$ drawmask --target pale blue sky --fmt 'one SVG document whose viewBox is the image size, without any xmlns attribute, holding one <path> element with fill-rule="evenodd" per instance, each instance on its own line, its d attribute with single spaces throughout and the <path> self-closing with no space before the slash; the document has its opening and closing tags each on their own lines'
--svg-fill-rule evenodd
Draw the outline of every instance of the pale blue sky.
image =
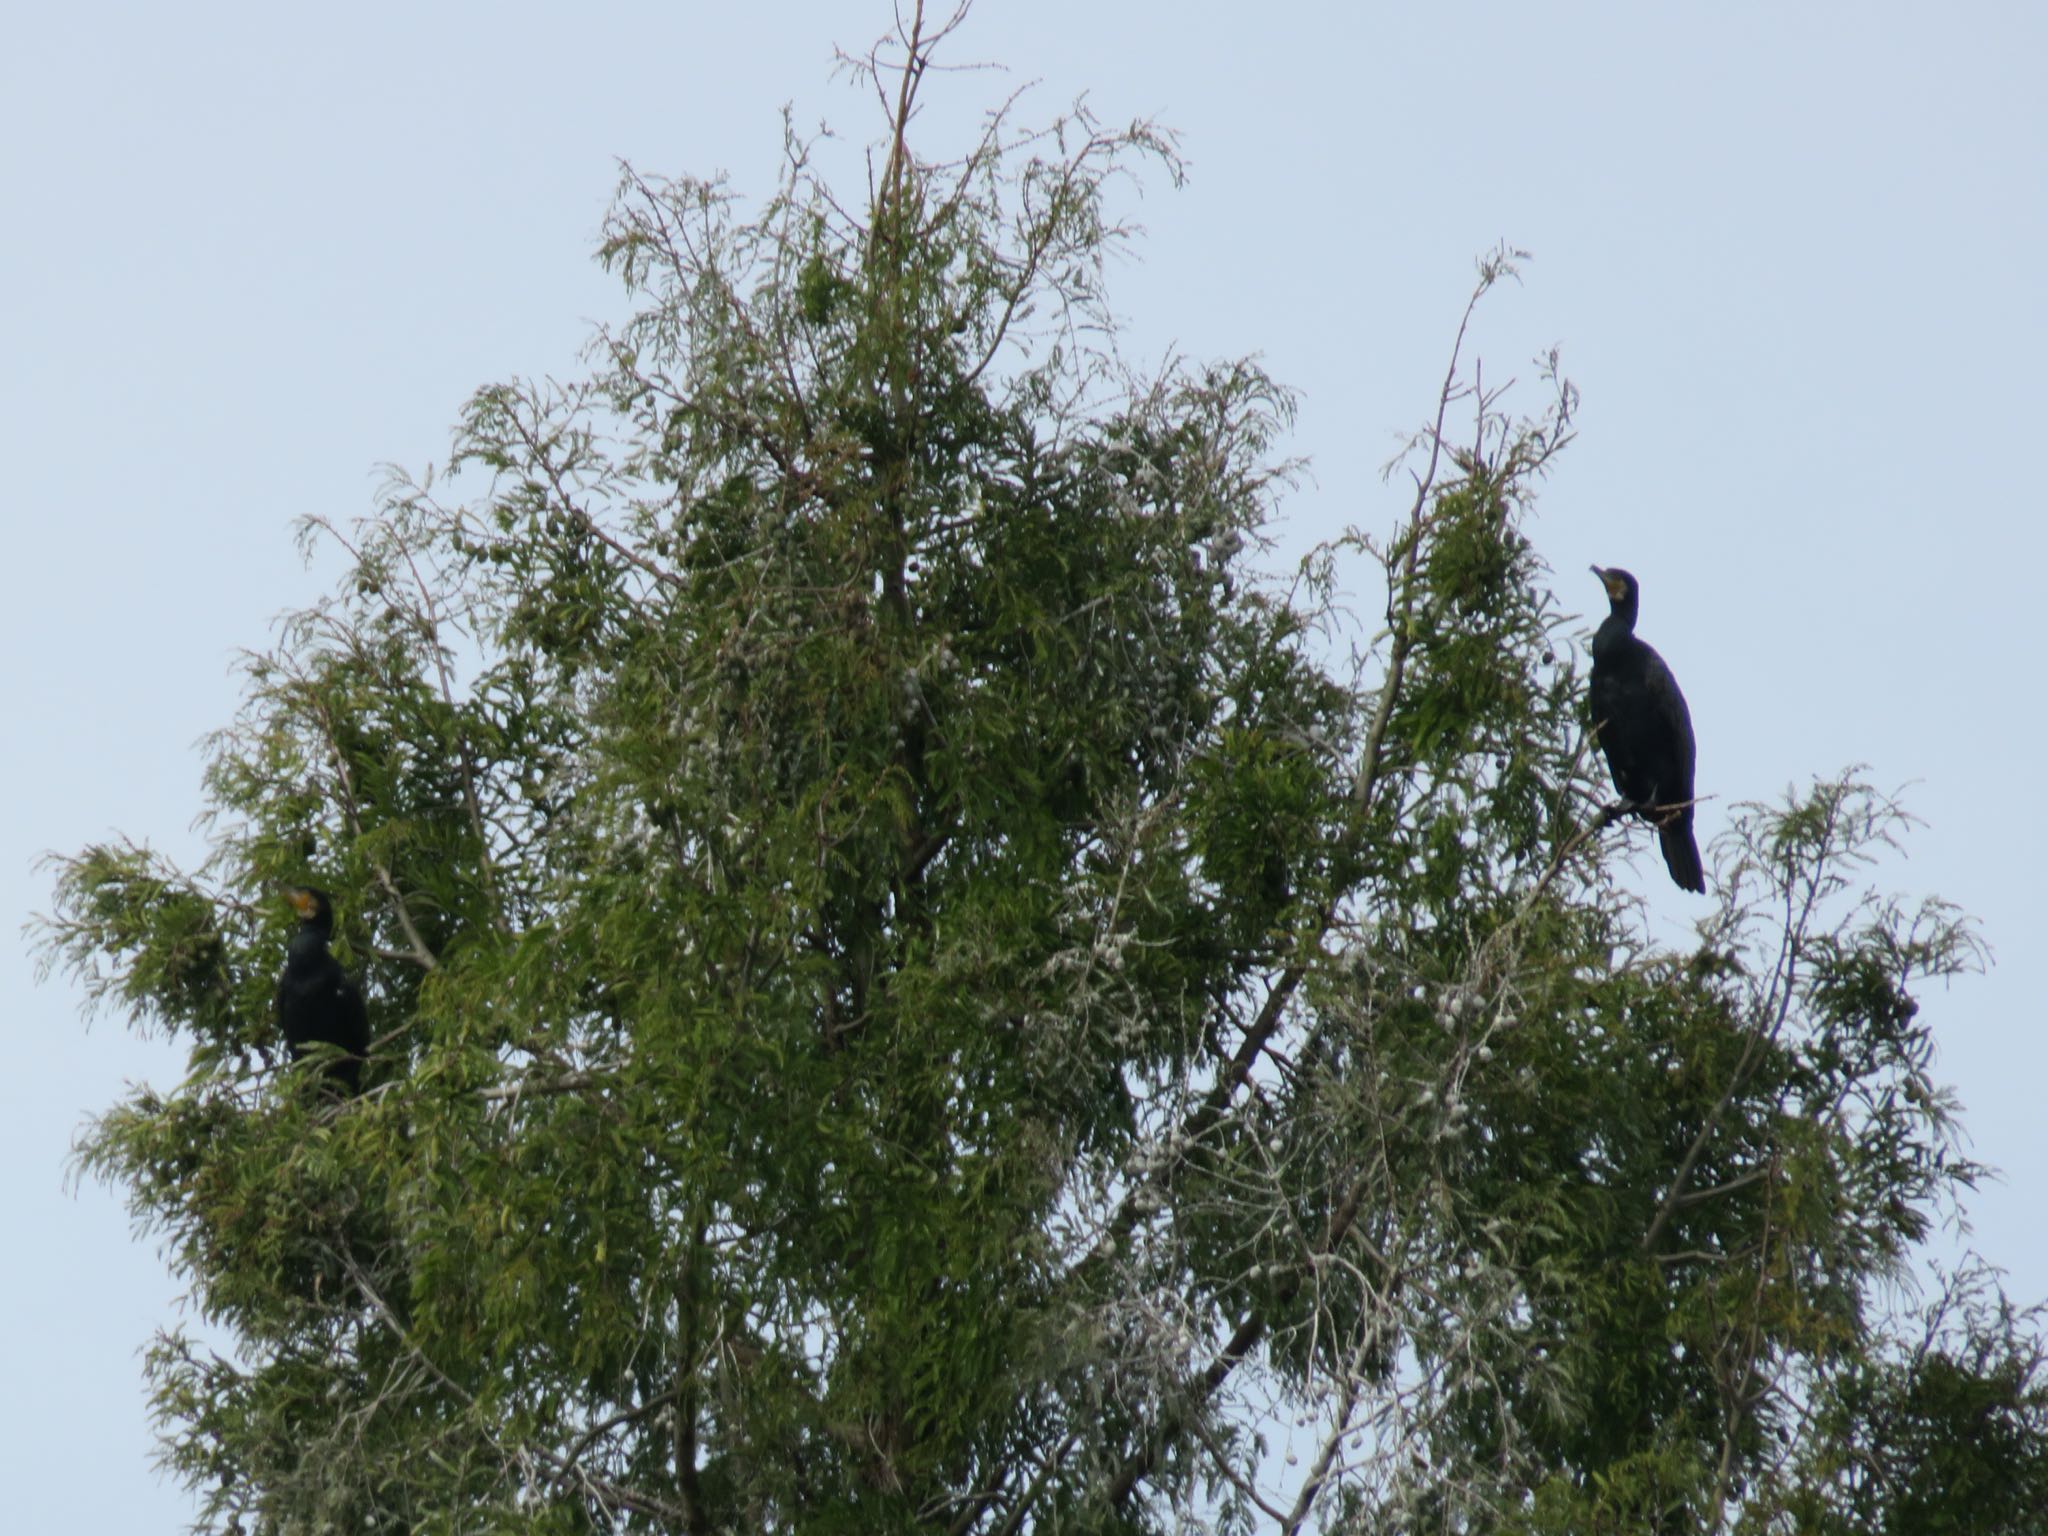
<svg viewBox="0 0 2048 1536">
<path fill-rule="evenodd" d="M 1429 403 L 1476 254 L 1505 238 L 1536 258 L 1486 310 L 1475 343 L 1500 378 L 1555 341 L 1584 395 L 1582 434 L 1549 486 L 1532 532 L 1580 612 L 1598 605 L 1587 562 L 1627 564 L 1644 582 L 1644 624 L 1693 701 L 1709 837 L 1732 804 L 1861 760 L 1927 821 L 1898 877 L 1976 912 L 1998 967 L 1929 1000 L 1976 1154 L 2008 1174 L 1974 1202 L 1978 1241 L 2023 1301 L 2048 1298 L 2048 1122 L 2038 1108 L 2048 1057 L 2035 1001 L 2048 991 L 2048 843 L 2029 766 L 2043 761 L 2044 492 L 2033 461 L 2047 417 L 2048 9 L 2014 4 L 1270 4 L 984 0 L 953 58 L 1005 60 L 1047 113 L 1084 88 L 1107 118 L 1154 114 L 1183 133 L 1190 186 L 1153 186 L 1137 214 L 1150 230 L 1115 290 L 1138 353 L 1258 354 L 1304 397 L 1295 443 L 1316 476 L 1288 508 L 1293 541 L 1393 517 L 1376 469 Z M 85 4 L 20 13 L 0 54 L 0 460 L 6 464 L 1 889 L 15 919 L 46 902 L 34 856 L 121 830 L 194 855 L 200 737 L 233 711 L 232 654 L 322 587 L 293 551 L 291 520 L 367 512 L 379 462 L 439 460 L 465 394 L 509 373 L 563 372 L 613 291 L 587 258 L 621 156 L 653 172 L 728 170 L 743 193 L 771 187 L 782 103 L 860 143 L 875 126 L 868 100 L 829 78 L 832 44 L 862 49 L 887 21 L 873 3 L 285 6 Z M 172 1078 L 175 1058 L 105 1019 L 86 1034 L 66 985 L 35 986 L 21 947 L 0 970 L 13 1057 L 2 1104 L 0 1426 L 18 1530 L 170 1530 L 190 1516 L 186 1496 L 151 1473 L 137 1356 L 175 1289 L 104 1189 L 62 1190 L 70 1138 L 133 1077 Z M 930 146 L 1007 86 L 972 73 L 933 85 Z M 1688 910 L 1659 876 L 1643 883 L 1660 909 Z"/>
</svg>

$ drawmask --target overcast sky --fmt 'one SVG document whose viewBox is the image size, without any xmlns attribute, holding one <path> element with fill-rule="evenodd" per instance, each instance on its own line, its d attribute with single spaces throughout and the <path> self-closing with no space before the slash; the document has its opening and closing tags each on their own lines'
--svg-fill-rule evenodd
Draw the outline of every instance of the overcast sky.
<svg viewBox="0 0 2048 1536">
<path fill-rule="evenodd" d="M 1041 116 L 1084 90 L 1107 119 L 1152 114 L 1180 131 L 1193 174 L 1182 192 L 1155 183 L 1136 212 L 1149 231 L 1115 288 L 1137 355 L 1257 355 L 1303 397 L 1295 442 L 1315 477 L 1287 507 L 1290 542 L 1391 523 L 1401 500 L 1376 471 L 1430 403 L 1477 254 L 1506 239 L 1535 259 L 1484 311 L 1474 344 L 1500 379 L 1554 343 L 1584 395 L 1581 435 L 1549 484 L 1531 531 L 1574 609 L 1601 606 L 1588 561 L 1628 565 L 1644 583 L 1643 628 L 1683 681 L 1699 734 L 1703 844 L 1735 804 L 1861 761 L 1926 821 L 1896 879 L 1976 913 L 1997 965 L 1928 1001 L 1976 1155 L 2006 1174 L 1974 1200 L 1975 1239 L 2023 1301 L 2048 1300 L 2048 1116 L 2043 1115 L 2048 843 L 2031 766 L 2043 762 L 2043 443 L 2048 377 L 2048 7 L 2013 4 L 1330 4 L 984 0 L 951 56 L 1011 67 L 933 83 L 927 154 L 1012 85 L 1037 80 Z M 517 374 L 563 373 L 615 291 L 588 259 L 621 157 L 650 172 L 728 172 L 742 194 L 773 186 L 782 106 L 864 142 L 876 127 L 870 100 L 831 77 L 833 45 L 863 51 L 889 19 L 876 3 L 481 5 L 77 4 L 16 13 L 0 61 L 0 501 L 5 513 L 0 878 L 14 920 L 48 905 L 37 854 L 124 832 L 195 859 L 200 738 L 234 710 L 233 656 L 324 585 L 293 548 L 293 519 L 368 512 L 380 463 L 443 460 L 455 411 L 473 387 Z M 189 1497 L 154 1474 L 137 1355 L 177 1290 L 109 1191 L 65 1186 L 71 1138 L 134 1079 L 174 1082 L 183 1057 L 105 1017 L 87 1032 L 68 984 L 37 985 L 22 944 L 0 966 L 12 1067 L 0 1081 L 0 1426 L 15 1530 L 170 1531 L 191 1517 Z M 1660 910 L 1690 910 L 1646 857 L 1644 887 Z"/>
</svg>

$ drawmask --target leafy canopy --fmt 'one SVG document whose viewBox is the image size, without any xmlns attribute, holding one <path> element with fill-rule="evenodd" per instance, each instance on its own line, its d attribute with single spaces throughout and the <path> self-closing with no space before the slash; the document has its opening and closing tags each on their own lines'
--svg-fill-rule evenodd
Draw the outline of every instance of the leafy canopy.
<svg viewBox="0 0 2048 1536">
<path fill-rule="evenodd" d="M 917 14 L 857 71 L 886 109 L 869 185 L 851 200 L 791 137 L 782 186 L 753 208 L 719 182 L 625 174 L 599 251 L 634 303 L 574 381 L 489 386 L 462 413 L 451 477 L 398 482 L 361 527 L 311 529 L 346 552 L 347 577 L 248 663 L 245 707 L 209 748 L 210 860 L 188 873 L 127 842 L 60 860 L 47 950 L 107 1006 L 189 1045 L 189 1076 L 111 1108 L 86 1137 L 85 1166 L 123 1185 L 229 1354 L 167 1330 L 148 1358 L 167 1454 L 215 1531 L 1297 1531 L 2028 1530 L 2048 1485 L 2039 1333 L 1972 1273 L 1913 1331 L 1884 1305 L 1912 1249 L 1977 1171 L 1957 1157 L 1918 996 L 1978 958 L 1957 913 L 1867 889 L 1904 813 L 1851 776 L 1735 814 L 1695 949 L 1659 949 L 1610 872 L 1626 846 L 1588 771 L 1579 654 L 1526 530 L 1535 486 L 1572 433 L 1570 386 L 1525 420 L 1453 367 L 1406 463 L 1410 498 L 1385 532 L 1347 534 L 1282 582 L 1259 569 L 1281 492 L 1290 396 L 1249 361 L 1136 373 L 1121 361 L 1104 284 L 1120 176 L 1179 168 L 1170 134 L 1075 111 L 1035 131 L 1002 106 L 956 159 L 924 159 L 910 128 L 943 27 Z M 338 896 L 341 954 L 364 974 L 376 1042 L 363 1096 L 341 1104 L 280 1063 L 269 994 L 290 919 L 274 887 L 311 876 Z M 1385 600 L 1361 626 L 1335 594 L 1377 572 Z M 1514 263 L 1485 261 L 1474 301 Z"/>
</svg>

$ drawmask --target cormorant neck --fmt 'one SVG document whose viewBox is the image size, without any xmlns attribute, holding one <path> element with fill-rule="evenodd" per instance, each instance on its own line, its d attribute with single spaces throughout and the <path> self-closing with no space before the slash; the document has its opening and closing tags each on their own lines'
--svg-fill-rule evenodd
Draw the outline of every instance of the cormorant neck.
<svg viewBox="0 0 2048 1536">
<path fill-rule="evenodd" d="M 1637 606 L 1633 601 L 1613 606 L 1609 614 L 1598 627 L 1593 638 L 1592 648 L 1594 655 L 1603 655 L 1611 652 L 1633 633 L 1637 614 Z"/>
<path fill-rule="evenodd" d="M 286 963 L 289 968 L 299 969 L 315 964 L 327 955 L 331 924 L 318 927 L 311 924 L 302 924 L 292 937 L 288 946 Z"/>
</svg>

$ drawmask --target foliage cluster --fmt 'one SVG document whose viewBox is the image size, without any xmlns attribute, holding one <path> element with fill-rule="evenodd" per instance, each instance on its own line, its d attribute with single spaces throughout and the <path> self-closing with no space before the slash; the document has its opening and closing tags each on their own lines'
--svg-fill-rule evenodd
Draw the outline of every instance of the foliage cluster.
<svg viewBox="0 0 2048 1536">
<path fill-rule="evenodd" d="M 585 379 L 484 388 L 463 413 L 453 481 L 401 482 L 344 545 L 348 580 L 249 662 L 245 710 L 210 747 L 211 862 L 189 874 L 127 843 L 62 860 L 48 947 L 104 1004 L 190 1044 L 190 1076 L 114 1108 L 89 1133 L 86 1166 L 123 1184 L 232 1356 L 167 1331 L 149 1358 L 170 1464 L 202 1494 L 209 1529 L 266 1532 L 909 1531 L 2024 1531 L 2048 1499 L 2048 1389 L 2034 1323 L 1965 1274 L 1916 1336 L 1886 1309 L 1910 1252 L 1977 1171 L 1956 1156 L 1918 997 L 1977 958 L 1957 913 L 1871 893 L 1866 874 L 1905 817 L 1853 776 L 1738 813 L 1717 858 L 1718 906 L 1687 953 L 1659 948 L 1609 872 L 1620 845 L 1587 771 L 1577 651 L 1525 528 L 1536 483 L 1572 432 L 1570 387 L 1523 420 L 1453 367 L 1407 462 L 1412 499 L 1387 532 L 1337 540 L 1287 584 L 1262 573 L 1291 400 L 1251 362 L 1130 373 L 1103 292 L 1118 177 L 1145 163 L 1179 174 L 1168 134 L 1075 112 L 1033 133 L 1000 109 L 961 159 L 920 159 L 908 133 L 940 29 L 918 21 L 864 68 L 888 115 L 869 196 L 851 211 L 792 138 L 783 186 L 751 212 L 719 183 L 626 175 L 601 248 L 637 312 L 596 339 Z M 269 893 L 311 873 L 339 899 L 342 954 L 365 974 L 377 1040 L 365 1094 L 339 1106 L 278 1066 L 268 999 L 289 916 Z M 1361 570 L 1384 576 L 1384 611 L 1357 629 L 1334 597 Z"/>
</svg>

